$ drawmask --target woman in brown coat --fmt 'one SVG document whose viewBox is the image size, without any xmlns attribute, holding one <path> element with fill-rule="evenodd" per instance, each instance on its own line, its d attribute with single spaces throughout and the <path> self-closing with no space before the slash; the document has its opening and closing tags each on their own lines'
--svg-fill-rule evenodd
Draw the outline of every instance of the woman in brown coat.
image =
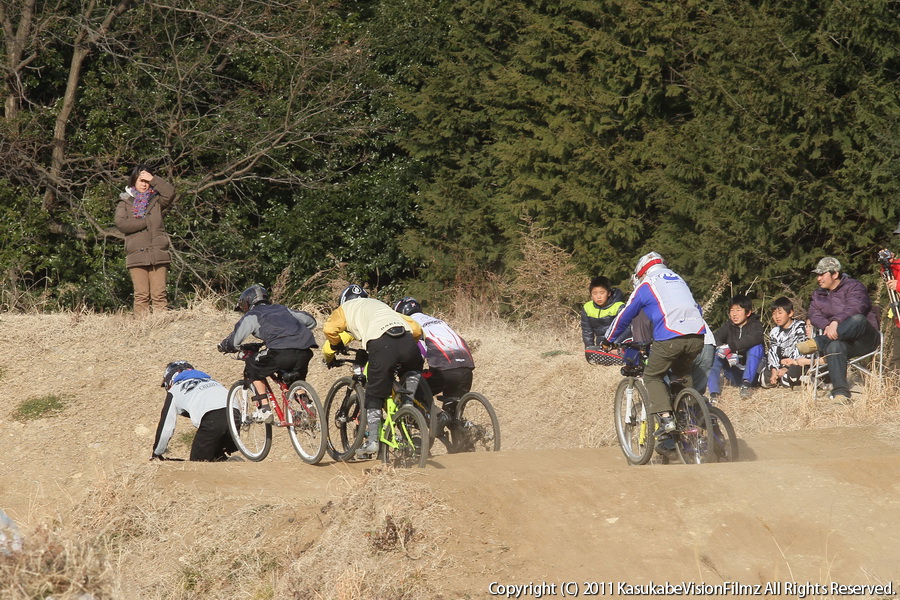
<svg viewBox="0 0 900 600">
<path fill-rule="evenodd" d="M 171 259 L 169 250 L 169 239 L 164 227 L 162 211 L 172 205 L 175 189 L 171 184 L 159 177 L 152 175 L 146 165 L 138 165 L 131 172 L 128 185 L 120 197 L 115 216 L 116 227 L 125 235 L 126 264 L 132 279 L 134 290 L 134 315 L 140 317 L 149 314 L 151 301 L 154 312 L 165 311 L 167 306 L 166 287 L 166 271 Z"/>
</svg>

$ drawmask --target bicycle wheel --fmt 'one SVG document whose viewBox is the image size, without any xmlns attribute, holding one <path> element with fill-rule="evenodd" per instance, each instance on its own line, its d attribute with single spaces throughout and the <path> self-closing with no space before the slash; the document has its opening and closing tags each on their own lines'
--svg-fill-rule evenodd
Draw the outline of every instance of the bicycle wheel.
<svg viewBox="0 0 900 600">
<path fill-rule="evenodd" d="M 685 388 L 677 395 L 673 404 L 673 411 L 676 424 L 676 452 L 684 464 L 696 464 L 716 462 L 717 456 L 715 452 L 711 451 L 712 446 L 710 434 L 712 430 L 710 415 L 706 401 L 694 388 Z"/>
<path fill-rule="evenodd" d="M 739 454 L 736 434 L 733 426 L 726 414 L 718 407 L 710 406 L 709 409 L 712 426 L 714 446 L 715 453 L 717 457 L 717 462 L 735 462 L 739 460 Z"/>
<path fill-rule="evenodd" d="M 242 455 L 249 460 L 256 462 L 263 460 L 268 454 L 271 448 L 272 438 L 272 425 L 267 423 L 259 423 L 254 421 L 251 416 L 257 407 L 252 398 L 256 393 L 252 385 L 245 387 L 244 381 L 238 381 L 230 388 L 227 401 L 228 413 L 233 415 L 233 419 L 228 419 L 229 432 Z"/>
<path fill-rule="evenodd" d="M 451 442 L 449 452 L 453 453 L 483 451 L 499 451 L 501 447 L 501 440 L 499 422 L 494 409 L 490 402 L 482 394 L 475 392 L 468 392 L 461 397 L 456 408 L 456 417 L 448 426 L 449 433 Z"/>
<path fill-rule="evenodd" d="M 614 398 L 614 420 L 618 441 L 628 463 L 634 465 L 645 465 L 652 459 L 655 446 L 655 439 L 654 435 L 656 418 L 649 410 L 649 396 L 643 383 L 640 379 L 629 377 L 622 380 L 617 387 Z"/>
<path fill-rule="evenodd" d="M 352 377 L 342 377 L 333 384 L 327 395 L 324 408 L 327 427 L 326 436 L 326 450 L 332 459 L 338 461 L 345 461 L 353 457 L 355 451 L 362 443 L 366 429 L 362 409 L 365 392 L 362 385 L 354 381 Z"/>
<path fill-rule="evenodd" d="M 422 412 L 414 406 L 404 405 L 397 409 L 392 416 L 393 427 L 386 419 L 383 424 L 379 452 L 382 461 L 386 464 L 403 468 L 418 467 L 422 468 L 426 466 L 428 455 L 428 424 Z"/>
<path fill-rule="evenodd" d="M 308 382 L 302 380 L 293 382 L 288 393 L 288 408 L 286 415 L 289 435 L 295 450 L 303 461 L 309 464 L 317 464 L 325 454 L 327 433 L 323 425 L 326 421 L 324 409 L 316 391 Z"/>
</svg>

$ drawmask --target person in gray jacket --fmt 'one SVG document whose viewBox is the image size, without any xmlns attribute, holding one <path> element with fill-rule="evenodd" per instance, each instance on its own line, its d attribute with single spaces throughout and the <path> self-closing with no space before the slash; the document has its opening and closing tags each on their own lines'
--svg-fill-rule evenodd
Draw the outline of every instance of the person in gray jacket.
<svg viewBox="0 0 900 600">
<path fill-rule="evenodd" d="M 160 177 L 152 174 L 146 165 L 138 165 L 131 171 L 128 185 L 120 195 L 115 214 L 115 225 L 125 237 L 126 265 L 132 280 L 134 291 L 134 313 L 137 318 L 149 315 L 151 302 L 154 312 L 166 311 L 167 306 L 166 281 L 167 268 L 171 261 L 169 250 L 170 241 L 164 227 L 163 212 L 171 206 L 176 188 Z"/>
<path fill-rule="evenodd" d="M 292 310 L 283 305 L 270 303 L 267 289 L 257 284 L 243 291 L 235 308 L 236 311 L 244 313 L 235 326 L 233 332 L 218 345 L 217 349 L 224 353 L 234 352 L 251 335 L 261 340 L 266 345 L 245 359 L 244 379 L 253 382 L 256 392 L 254 399 L 259 407 L 252 417 L 259 422 L 271 423 L 275 420 L 265 390 L 264 380 L 278 370 L 290 373 L 290 381 L 305 380 L 308 372 L 308 366 L 313 354 L 312 348 L 318 347 L 312 331 L 316 326 L 316 319 L 308 312 Z"/>
</svg>

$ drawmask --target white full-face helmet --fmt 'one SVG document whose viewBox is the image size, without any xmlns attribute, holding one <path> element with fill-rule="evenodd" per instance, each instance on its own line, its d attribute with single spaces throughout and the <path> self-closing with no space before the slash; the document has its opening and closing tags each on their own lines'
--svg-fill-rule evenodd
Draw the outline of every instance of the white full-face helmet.
<svg viewBox="0 0 900 600">
<path fill-rule="evenodd" d="M 654 267 L 660 266 L 661 267 L 666 265 L 665 261 L 660 254 L 651 251 L 640 258 L 636 266 L 633 277 L 633 283 L 637 286 L 645 275 Z"/>
</svg>

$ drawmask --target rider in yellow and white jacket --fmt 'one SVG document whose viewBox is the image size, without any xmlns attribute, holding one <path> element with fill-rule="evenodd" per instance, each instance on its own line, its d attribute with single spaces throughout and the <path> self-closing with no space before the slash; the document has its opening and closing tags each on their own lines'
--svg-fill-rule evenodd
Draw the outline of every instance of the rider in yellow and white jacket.
<svg viewBox="0 0 900 600">
<path fill-rule="evenodd" d="M 423 334 L 422 329 L 415 321 L 404 315 L 400 315 L 385 303 L 368 297 L 368 293 L 359 285 L 354 284 L 346 288 L 339 297 L 339 306 L 329 317 L 322 328 L 328 344 L 322 350 L 327 364 L 334 360 L 334 354 L 343 350 L 347 339 L 340 334 L 348 333 L 355 339 L 359 340 L 368 353 L 368 360 L 365 405 L 367 413 L 367 442 L 358 450 L 357 454 L 371 454 L 377 451 L 383 404 L 392 391 L 392 370 L 395 365 L 401 365 L 401 371 L 422 370 L 424 363 L 417 341 Z"/>
</svg>

